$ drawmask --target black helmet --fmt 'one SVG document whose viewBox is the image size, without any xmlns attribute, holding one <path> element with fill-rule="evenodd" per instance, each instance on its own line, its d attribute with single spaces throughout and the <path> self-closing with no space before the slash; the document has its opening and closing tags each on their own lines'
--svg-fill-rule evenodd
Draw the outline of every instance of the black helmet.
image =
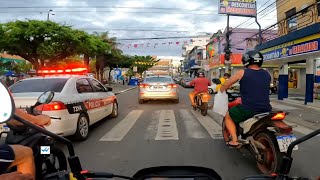
<svg viewBox="0 0 320 180">
<path fill-rule="evenodd" d="M 255 50 L 250 50 L 252 51 L 249 51 L 243 54 L 242 58 L 242 62 L 245 67 L 248 67 L 249 65 L 256 64 L 260 67 L 262 66 L 263 62 L 263 56 L 259 51 Z"/>
<path fill-rule="evenodd" d="M 204 78 L 205 77 L 205 73 L 203 72 L 198 72 L 198 78 L 201 74 Z"/>
<path fill-rule="evenodd" d="M 228 73 L 226 73 L 223 75 L 229 78 L 232 76 Z"/>
</svg>

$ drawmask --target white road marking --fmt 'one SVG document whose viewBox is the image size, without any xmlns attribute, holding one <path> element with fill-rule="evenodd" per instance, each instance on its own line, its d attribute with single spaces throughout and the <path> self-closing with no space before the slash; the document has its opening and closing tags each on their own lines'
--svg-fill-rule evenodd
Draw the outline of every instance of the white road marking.
<svg viewBox="0 0 320 180">
<path fill-rule="evenodd" d="M 290 126 L 294 126 L 293 129 L 294 131 L 304 134 L 304 135 L 309 134 L 315 130 L 312 130 L 306 127 L 293 123 L 286 121 L 284 122 Z"/>
<path fill-rule="evenodd" d="M 197 139 L 205 138 L 207 137 L 206 133 L 202 131 L 202 127 L 201 126 L 193 116 L 190 111 L 191 110 L 184 109 L 180 109 L 179 111 L 181 120 L 184 122 L 186 128 L 187 134 L 189 137 Z"/>
<path fill-rule="evenodd" d="M 151 120 L 147 128 L 147 132 L 145 134 L 145 139 L 150 140 L 154 140 L 156 136 L 158 127 L 157 127 L 159 123 L 160 111 L 153 111 L 151 116 Z"/>
<path fill-rule="evenodd" d="M 196 112 L 192 110 L 192 113 L 199 121 L 213 139 L 222 139 L 222 128 L 219 124 L 207 115 L 208 116 L 203 116 L 199 113 Z"/>
<path fill-rule="evenodd" d="M 297 108 L 289 106 L 283 105 L 284 104 L 279 104 L 274 102 L 270 102 L 270 103 L 273 108 L 285 111 L 288 110 L 292 110 L 297 109 Z"/>
<path fill-rule="evenodd" d="M 120 122 L 113 128 L 102 137 L 99 141 L 121 141 L 124 137 L 129 131 L 140 116 L 142 114 L 143 110 L 133 110 Z"/>
<path fill-rule="evenodd" d="M 159 122 L 157 134 L 155 140 L 179 140 L 178 135 L 178 131 L 173 110 L 161 110 L 160 113 L 159 118 Z"/>
</svg>

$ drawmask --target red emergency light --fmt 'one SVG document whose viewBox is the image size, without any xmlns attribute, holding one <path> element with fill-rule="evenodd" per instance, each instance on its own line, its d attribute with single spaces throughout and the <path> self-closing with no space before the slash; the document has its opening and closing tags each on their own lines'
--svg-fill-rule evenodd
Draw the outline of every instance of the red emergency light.
<svg viewBox="0 0 320 180">
<path fill-rule="evenodd" d="M 47 69 L 37 70 L 38 74 L 42 75 L 46 75 L 63 74 L 73 74 L 77 75 L 82 74 L 86 74 L 88 73 L 88 69 L 84 67 L 79 67 L 77 68 L 60 69 Z"/>
</svg>

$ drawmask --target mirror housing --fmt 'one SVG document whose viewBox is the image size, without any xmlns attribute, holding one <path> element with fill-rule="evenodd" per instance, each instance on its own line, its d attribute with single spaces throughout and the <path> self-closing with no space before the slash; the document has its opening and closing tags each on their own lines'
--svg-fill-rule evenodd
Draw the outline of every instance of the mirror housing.
<svg viewBox="0 0 320 180">
<path fill-rule="evenodd" d="M 10 93 L 6 87 L 1 83 L 0 84 L 0 97 L 1 101 L 0 106 L 0 123 L 4 123 L 11 119 L 11 118 L 15 111 L 15 106 L 14 101 Z"/>
<path fill-rule="evenodd" d="M 40 104 L 47 104 L 51 102 L 54 96 L 54 92 L 52 91 L 47 91 L 45 92 L 39 96 L 38 100 L 37 98 L 37 103 Z"/>
<path fill-rule="evenodd" d="M 113 88 L 111 87 L 106 87 L 108 86 L 105 87 L 108 92 L 111 91 L 113 91 Z"/>
</svg>

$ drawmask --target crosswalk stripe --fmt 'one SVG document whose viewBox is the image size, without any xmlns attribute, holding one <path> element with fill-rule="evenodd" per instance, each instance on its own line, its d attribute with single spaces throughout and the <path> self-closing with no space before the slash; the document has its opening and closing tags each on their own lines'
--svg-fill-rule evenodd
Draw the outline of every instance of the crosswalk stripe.
<svg viewBox="0 0 320 180">
<path fill-rule="evenodd" d="M 199 121 L 213 139 L 222 139 L 222 127 L 211 118 L 208 116 L 203 116 L 199 113 L 196 112 L 192 110 L 192 113 Z"/>
<path fill-rule="evenodd" d="M 123 138 L 129 131 L 135 123 L 140 116 L 142 114 L 143 110 L 133 110 L 120 122 L 113 128 L 102 137 L 99 141 L 121 141 Z"/>
<path fill-rule="evenodd" d="M 173 110 L 162 110 L 160 111 L 158 129 L 157 134 L 155 140 L 179 140 L 178 135 L 178 131 L 176 122 L 174 112 Z"/>
<path fill-rule="evenodd" d="M 205 132 L 204 133 L 200 125 L 191 113 L 190 110 L 184 109 L 180 109 L 179 112 L 180 116 L 183 121 L 186 128 L 186 132 L 189 138 L 190 137 L 195 139 L 199 139 L 208 137 Z"/>
</svg>

